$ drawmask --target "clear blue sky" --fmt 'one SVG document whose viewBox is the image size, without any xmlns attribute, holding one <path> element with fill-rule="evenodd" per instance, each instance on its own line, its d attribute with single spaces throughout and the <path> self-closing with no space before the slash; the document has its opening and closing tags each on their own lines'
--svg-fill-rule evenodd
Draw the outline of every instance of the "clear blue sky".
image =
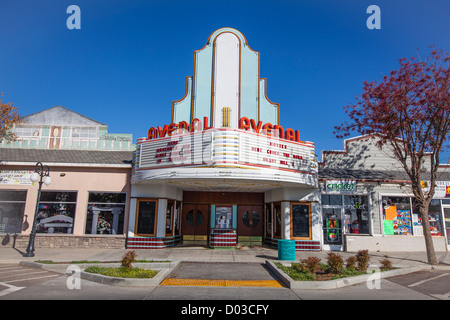
<svg viewBox="0 0 450 320">
<path fill-rule="evenodd" d="M 369 0 L 286 0 L 282 1 L 210 0 L 203 1 L 123 0 L 38 0 L 0 0 L 0 91 L 4 93 L 3 102 L 14 102 L 23 116 L 57 105 L 61 105 L 108 125 L 110 133 L 133 133 L 134 139 L 145 136 L 149 127 L 170 123 L 172 101 L 182 98 L 185 92 L 185 77 L 193 74 L 193 51 L 203 47 L 212 32 L 222 27 L 234 27 L 245 35 L 251 48 L 260 52 L 261 76 L 268 79 L 267 92 L 269 99 L 280 104 L 280 119 L 283 126 L 300 130 L 302 140 L 313 141 L 320 160 L 322 150 L 342 149 L 342 141 L 334 137 L 332 128 L 346 119 L 343 107 L 354 102 L 362 92 L 362 83 L 366 80 L 380 80 L 385 73 L 398 68 L 398 59 L 417 55 L 417 48 L 426 56 L 432 43 L 450 53 L 450 0 Z M 381 8 L 381 30 L 370 30 L 366 27 L 367 7 L 373 3 Z M 81 30 L 69 30 L 66 26 L 67 6 L 77 4 L 81 10 Z M 446 152 L 440 162 L 446 161 L 450 154 Z"/>
</svg>

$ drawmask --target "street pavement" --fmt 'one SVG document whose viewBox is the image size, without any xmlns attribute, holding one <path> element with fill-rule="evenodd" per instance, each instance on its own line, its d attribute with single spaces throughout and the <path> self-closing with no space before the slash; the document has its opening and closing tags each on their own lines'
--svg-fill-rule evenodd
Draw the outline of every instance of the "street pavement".
<svg viewBox="0 0 450 320">
<path fill-rule="evenodd" d="M 388 258 L 396 268 L 419 267 L 424 270 L 423 274 L 418 273 L 411 277 L 403 276 L 385 279 L 381 279 L 380 288 L 373 290 L 369 289 L 367 283 L 363 283 L 338 289 L 328 290 L 309 290 L 291 289 L 284 287 L 262 287 L 166 286 L 162 285 L 151 287 L 115 287 L 83 280 L 79 289 L 68 289 L 68 276 L 62 274 L 57 278 L 50 273 L 42 275 L 49 277 L 33 283 L 19 282 L 18 279 L 2 278 L 0 273 L 0 300 L 41 300 L 96 300 L 100 299 L 121 300 L 176 300 L 187 301 L 210 300 L 230 301 L 245 300 L 283 300 L 287 301 L 302 300 L 380 300 L 436 300 L 450 300 L 450 255 L 446 252 L 436 252 L 440 265 L 432 269 L 427 263 L 426 252 L 370 252 L 372 266 L 378 266 L 380 260 Z M 181 268 L 170 277 L 177 278 L 202 276 L 209 279 L 220 278 L 247 280 L 266 280 L 274 277 L 263 266 L 267 260 L 278 260 L 278 250 L 264 247 L 244 247 L 233 250 L 217 250 L 200 247 L 173 247 L 175 248 L 135 250 L 137 259 L 181 261 L 185 268 Z M 25 259 L 23 250 L 11 248 L 0 248 L 0 267 L 11 268 L 25 268 L 18 263 L 25 261 L 50 260 L 57 262 L 67 262 L 84 260 L 109 261 L 120 261 L 128 249 L 60 249 L 36 248 L 35 257 Z M 315 256 L 326 262 L 327 251 L 319 252 L 297 252 L 296 260 L 305 259 L 310 256 Z M 356 253 L 338 252 L 344 259 Z M 21 289 L 16 289 L 10 281 L 16 281 Z M 4 276 L 8 275 L 8 269 L 4 269 Z M 36 272 L 36 268 L 29 268 L 31 272 Z M 7 290 L 1 296 L 2 289 Z"/>
</svg>

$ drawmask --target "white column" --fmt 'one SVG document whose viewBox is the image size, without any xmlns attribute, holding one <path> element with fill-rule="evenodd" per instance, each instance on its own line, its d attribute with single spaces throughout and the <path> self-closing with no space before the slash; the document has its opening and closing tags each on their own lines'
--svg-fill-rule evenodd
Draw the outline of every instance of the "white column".
<svg viewBox="0 0 450 320">
<path fill-rule="evenodd" d="M 113 221 L 112 226 L 112 234 L 117 234 L 118 228 L 119 219 L 119 215 L 122 213 L 122 209 L 117 207 L 113 207 L 115 208 L 112 208 Z"/>
<path fill-rule="evenodd" d="M 92 211 L 93 212 L 92 217 L 91 234 L 96 234 L 97 232 L 97 226 L 98 218 L 100 211 L 99 209 L 95 208 L 93 208 Z"/>
</svg>

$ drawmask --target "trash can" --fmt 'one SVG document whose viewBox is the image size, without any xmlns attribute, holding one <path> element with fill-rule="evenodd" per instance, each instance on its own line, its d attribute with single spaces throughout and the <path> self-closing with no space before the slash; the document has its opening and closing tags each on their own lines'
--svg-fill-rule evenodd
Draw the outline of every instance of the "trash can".
<svg viewBox="0 0 450 320">
<path fill-rule="evenodd" d="M 278 260 L 285 260 L 294 261 L 296 258 L 295 240 L 281 239 L 279 240 L 278 241 Z"/>
</svg>

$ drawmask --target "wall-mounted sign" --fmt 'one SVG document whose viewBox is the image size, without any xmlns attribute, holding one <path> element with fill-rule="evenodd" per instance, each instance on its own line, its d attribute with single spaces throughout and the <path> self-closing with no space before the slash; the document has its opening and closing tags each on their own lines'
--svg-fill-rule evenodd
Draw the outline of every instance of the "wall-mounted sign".
<svg viewBox="0 0 450 320">
<path fill-rule="evenodd" d="M 31 183 L 30 177 L 33 172 L 34 171 L 24 170 L 0 170 L 0 184 L 15 185 L 32 185 L 32 181 Z"/>
<path fill-rule="evenodd" d="M 434 198 L 449 198 L 450 196 L 450 181 L 436 181 L 435 189 L 435 193 L 433 197 Z M 430 181 L 421 181 L 421 185 L 424 193 L 428 193 Z"/>
<path fill-rule="evenodd" d="M 296 172 L 315 174 L 317 170 L 317 166 L 313 143 L 305 142 L 300 143 L 239 130 L 229 129 L 213 129 L 205 131 L 195 132 L 157 139 L 145 140 L 140 143 L 139 169 L 148 169 L 168 167 L 202 165 L 236 165 L 253 166 L 261 168 L 281 169 Z"/>
<path fill-rule="evenodd" d="M 232 206 L 216 206 L 215 209 L 215 228 L 218 229 L 228 229 L 232 228 Z"/>
<path fill-rule="evenodd" d="M 281 125 L 273 125 L 270 123 L 264 123 L 261 121 L 256 122 L 254 119 L 250 119 L 246 117 L 240 118 L 238 128 L 245 131 L 250 131 L 256 133 L 292 141 L 300 142 L 300 132 L 291 128 L 284 129 Z M 172 123 L 169 125 L 165 125 L 161 128 L 160 126 L 152 127 L 148 130 L 147 139 L 155 139 L 190 132 L 194 132 L 208 130 L 214 128 L 210 125 L 208 117 L 204 117 L 202 123 L 202 120 L 195 118 L 189 125 L 185 120 L 178 123 Z"/>
<path fill-rule="evenodd" d="M 328 180 L 326 181 L 325 182 L 325 192 L 330 193 L 352 193 L 356 192 L 357 183 L 356 181 L 342 180 Z"/>
</svg>

